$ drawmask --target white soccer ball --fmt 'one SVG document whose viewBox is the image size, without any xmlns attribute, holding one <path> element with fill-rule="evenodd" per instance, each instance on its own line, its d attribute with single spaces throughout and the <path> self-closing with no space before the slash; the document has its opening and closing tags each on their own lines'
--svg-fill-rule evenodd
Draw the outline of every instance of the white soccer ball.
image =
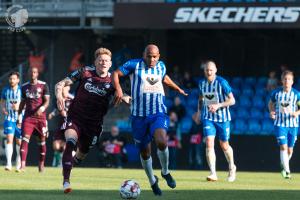
<svg viewBox="0 0 300 200">
<path fill-rule="evenodd" d="M 122 199 L 137 199 L 139 197 L 141 190 L 139 185 L 136 181 L 132 180 L 125 180 L 122 184 L 120 188 L 120 195 Z"/>
</svg>

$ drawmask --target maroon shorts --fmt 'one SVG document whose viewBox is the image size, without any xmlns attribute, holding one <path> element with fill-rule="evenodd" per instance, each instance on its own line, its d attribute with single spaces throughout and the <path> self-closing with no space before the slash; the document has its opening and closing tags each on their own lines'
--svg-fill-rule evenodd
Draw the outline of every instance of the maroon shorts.
<svg viewBox="0 0 300 200">
<path fill-rule="evenodd" d="M 65 138 L 64 133 L 66 129 L 66 125 L 67 123 L 65 119 L 64 121 L 64 117 L 61 121 L 60 119 L 60 123 L 61 125 L 59 129 L 55 131 L 53 138 L 53 141 L 57 140 L 61 140 L 65 141 Z"/>
<path fill-rule="evenodd" d="M 77 145 L 79 149 L 82 153 L 88 153 L 91 148 L 98 142 L 98 138 L 101 136 L 102 130 L 102 126 L 95 128 L 95 126 L 85 125 L 85 123 L 80 123 L 80 120 L 72 119 L 71 120 L 68 116 L 66 127 L 66 130 L 71 129 L 75 130 L 78 136 L 78 141 Z"/>
<path fill-rule="evenodd" d="M 22 136 L 27 135 L 37 134 L 39 136 L 46 137 L 48 132 L 47 120 L 45 119 L 40 119 L 28 117 L 24 119 L 22 123 Z"/>
</svg>

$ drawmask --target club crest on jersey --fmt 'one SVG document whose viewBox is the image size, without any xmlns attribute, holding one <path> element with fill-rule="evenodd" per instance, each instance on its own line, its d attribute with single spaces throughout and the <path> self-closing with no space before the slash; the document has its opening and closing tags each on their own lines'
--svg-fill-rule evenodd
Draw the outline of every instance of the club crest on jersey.
<svg viewBox="0 0 300 200">
<path fill-rule="evenodd" d="M 156 84 L 159 80 L 158 78 L 151 77 L 147 77 L 146 80 L 152 85 Z"/>
<path fill-rule="evenodd" d="M 105 83 L 104 86 L 107 90 L 108 89 L 110 88 L 110 84 L 109 83 Z"/>
<path fill-rule="evenodd" d="M 210 100 L 212 100 L 214 97 L 214 95 L 205 95 L 206 98 Z"/>
<path fill-rule="evenodd" d="M 85 82 L 84 88 L 89 92 L 94 93 L 98 95 L 103 96 L 107 94 L 107 92 L 102 88 L 100 88 L 96 86 L 91 84 L 92 83 L 87 82 L 86 84 Z"/>
<path fill-rule="evenodd" d="M 287 107 L 291 104 L 287 103 L 281 103 L 281 106 L 283 107 Z"/>
</svg>

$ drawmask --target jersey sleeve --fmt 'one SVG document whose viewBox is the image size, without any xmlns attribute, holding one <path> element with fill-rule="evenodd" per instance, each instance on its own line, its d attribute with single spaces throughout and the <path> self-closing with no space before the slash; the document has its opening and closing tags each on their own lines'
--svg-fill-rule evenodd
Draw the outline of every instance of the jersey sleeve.
<svg viewBox="0 0 300 200">
<path fill-rule="evenodd" d="M 276 97 L 275 99 L 276 93 L 277 90 L 273 90 L 271 93 L 270 99 L 274 104 L 276 101 Z"/>
<path fill-rule="evenodd" d="M 231 92 L 232 94 L 232 89 L 229 84 L 226 80 L 223 80 L 221 84 L 222 84 L 222 89 L 225 95 L 228 96 Z"/>
<path fill-rule="evenodd" d="M 198 85 L 199 92 L 199 96 L 203 96 L 203 91 L 201 86 L 202 82 L 203 81 L 199 80 Z"/>
<path fill-rule="evenodd" d="M 49 96 L 50 95 L 49 88 L 47 83 L 45 83 L 44 87 L 44 91 L 43 95 L 45 96 Z"/>
<path fill-rule="evenodd" d="M 137 63 L 134 61 L 130 60 L 128 61 L 123 65 L 120 67 L 119 68 L 119 69 L 125 76 L 132 73 L 135 69 L 135 67 Z"/>
<path fill-rule="evenodd" d="M 74 82 L 80 81 L 82 78 L 83 72 L 84 74 L 85 67 L 83 67 L 75 71 L 68 75 L 68 79 L 69 78 Z"/>
</svg>

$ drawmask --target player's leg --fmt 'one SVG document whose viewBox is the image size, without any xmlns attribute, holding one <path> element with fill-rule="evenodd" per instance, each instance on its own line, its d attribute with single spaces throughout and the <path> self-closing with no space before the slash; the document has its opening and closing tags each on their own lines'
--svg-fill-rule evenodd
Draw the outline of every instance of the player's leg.
<svg viewBox="0 0 300 200">
<path fill-rule="evenodd" d="M 203 133 L 205 138 L 206 146 L 206 157 L 208 165 L 210 169 L 210 175 L 206 177 L 208 181 L 217 181 L 216 166 L 216 158 L 214 146 L 215 137 L 216 133 L 216 129 L 212 121 L 207 120 L 203 120 Z"/>
<path fill-rule="evenodd" d="M 140 151 L 140 160 L 145 172 L 147 176 L 151 187 L 154 194 L 159 196 L 163 194 L 162 193 L 159 187 L 158 182 L 158 177 L 154 175 L 152 164 L 151 149 L 151 144 L 152 136 L 149 134 L 145 134 L 150 131 L 149 130 L 147 126 L 146 119 L 142 117 L 132 117 L 132 130 L 134 130 L 133 135 L 135 143 L 135 144 Z"/>
<path fill-rule="evenodd" d="M 286 175 L 290 173 L 289 162 L 288 150 L 287 139 L 288 133 L 288 129 L 283 127 L 275 126 L 275 128 L 274 129 L 278 144 L 279 144 L 280 148 L 280 161 L 282 169 L 281 173 L 284 178 L 286 178 Z"/>
<path fill-rule="evenodd" d="M 38 134 L 37 138 L 37 142 L 39 149 L 39 163 L 38 168 L 39 166 L 39 172 L 43 172 L 45 167 L 45 163 L 46 151 L 46 135 L 42 134 Z"/>
<path fill-rule="evenodd" d="M 287 142 L 288 150 L 287 148 L 288 154 L 288 162 L 289 162 L 291 158 L 293 153 L 293 149 L 296 141 L 297 139 L 298 128 L 289 128 L 288 136 L 287 138 Z M 284 177 L 288 179 L 291 178 L 291 174 L 290 173 L 286 173 L 286 177 Z"/>
<path fill-rule="evenodd" d="M 159 114 L 149 119 L 151 124 L 150 128 L 150 132 L 154 137 L 157 148 L 157 154 L 162 168 L 161 175 L 167 182 L 168 186 L 172 188 L 176 188 L 176 182 L 171 175 L 169 169 L 169 150 L 167 144 L 168 141 L 167 136 L 167 132 L 169 121 L 168 116 L 166 115 Z"/>
<path fill-rule="evenodd" d="M 58 167 L 62 165 L 61 162 L 62 162 L 61 158 L 62 160 L 62 154 L 64 150 L 65 145 L 65 141 L 63 140 L 57 140 L 56 138 L 53 142 L 53 148 L 54 152 L 52 166 L 54 167 Z"/>
<path fill-rule="evenodd" d="M 78 134 L 76 130 L 70 128 L 65 131 L 66 145 L 65 150 L 63 154 L 62 160 L 63 168 L 63 185 L 64 193 L 68 193 L 72 191 L 70 184 L 70 176 L 73 164 L 73 158 L 72 153 L 75 149 L 77 144 L 78 138 Z"/>
<path fill-rule="evenodd" d="M 13 145 L 14 133 L 15 127 L 11 121 L 5 120 L 4 123 L 4 133 L 6 136 L 5 152 L 7 163 L 5 169 L 5 170 L 10 171 L 11 171 L 12 167 L 12 161 L 13 149 Z"/>
<path fill-rule="evenodd" d="M 31 136 L 34 131 L 35 123 L 33 120 L 29 119 L 25 119 L 22 124 L 22 140 L 20 149 L 21 157 L 21 166 L 20 170 L 23 171 L 25 171 L 26 166 L 26 162 L 28 151 L 28 146 Z"/>
<path fill-rule="evenodd" d="M 15 131 L 16 145 L 16 172 L 19 172 L 21 167 L 21 163 L 20 148 L 22 140 L 21 131 L 21 130 L 18 126 Z"/>
<path fill-rule="evenodd" d="M 227 122 L 217 123 L 216 124 L 217 131 L 219 135 L 219 141 L 221 148 L 223 151 L 225 156 L 228 163 L 229 168 L 228 181 L 231 182 L 235 181 L 236 177 L 236 167 L 234 163 L 234 159 L 233 150 L 230 144 L 229 145 L 230 131 L 230 123 L 228 120 Z"/>
</svg>

